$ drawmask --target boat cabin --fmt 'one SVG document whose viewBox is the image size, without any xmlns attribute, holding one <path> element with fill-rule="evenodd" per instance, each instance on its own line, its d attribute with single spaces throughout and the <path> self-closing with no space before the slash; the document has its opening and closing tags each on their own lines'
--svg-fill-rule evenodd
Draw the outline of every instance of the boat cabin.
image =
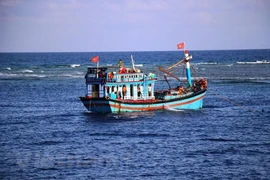
<svg viewBox="0 0 270 180">
<path fill-rule="evenodd" d="M 155 83 L 157 80 L 155 74 L 150 73 L 147 75 L 141 71 L 137 69 L 135 70 L 127 68 L 122 69 L 118 67 L 88 67 L 87 75 L 85 75 L 87 90 L 86 96 L 90 98 L 100 98 L 124 100 L 145 100 L 154 99 L 154 93 Z"/>
</svg>

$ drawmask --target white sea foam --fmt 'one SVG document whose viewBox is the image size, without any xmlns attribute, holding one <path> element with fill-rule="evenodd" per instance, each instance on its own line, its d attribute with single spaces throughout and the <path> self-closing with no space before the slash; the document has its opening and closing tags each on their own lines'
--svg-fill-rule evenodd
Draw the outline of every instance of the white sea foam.
<svg viewBox="0 0 270 180">
<path fill-rule="evenodd" d="M 27 74 L 29 75 L 24 75 L 24 77 L 32 77 L 41 78 L 48 77 L 46 75 L 32 74 Z"/>
<path fill-rule="evenodd" d="M 27 70 L 23 70 L 22 73 L 33 73 L 33 70 L 31 70 L 25 69 Z"/>
<path fill-rule="evenodd" d="M 83 78 L 84 77 L 82 73 L 81 75 L 79 74 L 59 74 L 58 77 L 63 77 L 76 78 Z"/>
<path fill-rule="evenodd" d="M 71 66 L 72 68 L 79 67 L 80 67 L 80 64 L 72 64 Z"/>
<path fill-rule="evenodd" d="M 185 111 L 183 110 L 177 109 L 169 107 L 170 106 L 165 105 L 164 107 L 166 110 L 179 112 L 180 111 Z"/>
<path fill-rule="evenodd" d="M 86 73 L 78 71 L 74 73 L 77 75 L 84 75 Z"/>
<path fill-rule="evenodd" d="M 5 68 L 10 71 L 12 69 L 9 67 Z"/>
<path fill-rule="evenodd" d="M 216 62 L 203 62 L 199 63 L 194 63 L 197 65 L 215 65 L 219 63 Z"/>
<path fill-rule="evenodd" d="M 24 73 L 0 73 L 0 77 L 5 78 L 12 78 L 10 79 L 15 78 L 15 79 L 18 78 L 31 78 L 35 77 L 38 78 L 42 78 L 47 77 L 46 75 L 34 74 L 28 73 L 22 74 Z"/>
<path fill-rule="evenodd" d="M 238 61 L 235 63 L 240 64 L 270 64 L 270 61 L 264 60 L 258 60 L 256 61 L 249 62 L 247 61 Z"/>
<path fill-rule="evenodd" d="M 7 77 L 12 76 L 16 76 L 16 74 L 4 73 L 0 73 L 0 77 Z"/>
</svg>

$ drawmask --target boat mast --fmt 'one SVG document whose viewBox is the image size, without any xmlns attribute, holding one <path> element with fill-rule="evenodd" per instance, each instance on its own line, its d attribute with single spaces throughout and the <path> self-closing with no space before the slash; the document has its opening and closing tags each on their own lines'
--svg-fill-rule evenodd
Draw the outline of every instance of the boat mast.
<svg viewBox="0 0 270 180">
<path fill-rule="evenodd" d="M 189 50 L 185 50 L 184 52 L 185 56 L 184 59 L 186 63 L 186 74 L 189 86 L 190 88 L 192 85 L 192 80 L 191 75 L 190 64 L 189 60 L 190 61 L 191 58 L 192 60 L 192 56 L 189 56 L 188 51 Z"/>
</svg>

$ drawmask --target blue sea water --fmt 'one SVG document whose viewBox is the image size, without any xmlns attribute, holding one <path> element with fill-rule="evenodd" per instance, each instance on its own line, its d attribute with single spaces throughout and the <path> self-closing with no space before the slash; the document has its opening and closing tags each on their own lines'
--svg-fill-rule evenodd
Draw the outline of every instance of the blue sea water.
<svg viewBox="0 0 270 180">
<path fill-rule="evenodd" d="M 143 72 L 152 72 L 162 78 L 162 74 L 156 70 L 158 66 L 166 67 L 177 62 L 183 55 L 181 51 L 151 52 L 116 52 L 52 53 L 0 53 L 0 179 L 155 179 L 270 179 L 270 64 L 249 63 L 259 61 L 270 62 L 270 50 L 226 50 L 222 51 L 190 51 L 193 57 L 192 64 L 194 77 L 204 77 L 208 80 L 209 88 L 204 101 L 203 109 L 196 111 L 175 111 L 169 110 L 148 112 L 113 114 L 89 114 L 77 97 L 85 95 L 84 77 L 87 66 L 94 65 L 90 61 L 90 57 L 100 55 L 100 65 L 116 64 L 121 57 L 127 67 L 130 63 L 130 55 L 133 55 L 136 64 L 142 64 Z M 162 80 L 157 83 L 157 88 L 166 87 L 166 83 Z M 183 70 L 179 70 L 175 75 L 183 77 Z M 172 85 L 178 85 L 175 81 L 171 80 Z M 242 64 L 238 62 L 248 62 Z"/>
</svg>

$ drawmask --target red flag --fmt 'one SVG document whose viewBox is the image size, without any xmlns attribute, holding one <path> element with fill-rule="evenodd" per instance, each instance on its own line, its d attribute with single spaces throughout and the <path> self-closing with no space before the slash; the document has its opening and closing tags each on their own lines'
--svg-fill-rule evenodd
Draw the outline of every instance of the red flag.
<svg viewBox="0 0 270 180">
<path fill-rule="evenodd" d="M 180 49 L 184 49 L 185 47 L 184 48 L 185 44 L 184 42 L 177 44 L 177 48 Z"/>
<path fill-rule="evenodd" d="M 99 56 L 95 56 L 91 58 L 91 62 L 96 63 L 99 61 Z"/>
</svg>

